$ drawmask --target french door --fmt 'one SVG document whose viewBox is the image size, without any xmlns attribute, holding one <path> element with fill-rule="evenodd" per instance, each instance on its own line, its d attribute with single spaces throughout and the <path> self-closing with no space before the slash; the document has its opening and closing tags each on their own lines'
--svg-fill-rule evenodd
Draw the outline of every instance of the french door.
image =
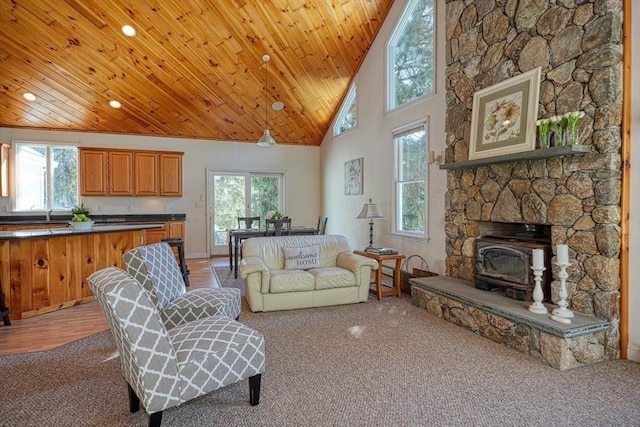
<svg viewBox="0 0 640 427">
<path fill-rule="evenodd" d="M 277 210 L 282 211 L 283 203 L 283 173 L 231 172 L 224 172 L 208 171 L 208 178 L 207 183 L 209 204 L 208 208 L 210 245 L 210 255 L 217 255 L 226 254 L 228 250 L 227 230 L 238 227 L 238 216 L 261 216 L 260 225 L 264 228 L 266 211 Z"/>
</svg>

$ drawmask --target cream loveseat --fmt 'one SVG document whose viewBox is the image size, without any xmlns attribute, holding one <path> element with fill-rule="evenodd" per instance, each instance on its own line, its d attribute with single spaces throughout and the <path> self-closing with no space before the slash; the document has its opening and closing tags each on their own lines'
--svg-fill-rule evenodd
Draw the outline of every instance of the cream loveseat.
<svg viewBox="0 0 640 427">
<path fill-rule="evenodd" d="M 378 268 L 378 263 L 372 259 L 354 254 L 347 237 L 339 235 L 300 235 L 298 236 L 258 237 L 245 240 L 242 248 L 243 258 L 239 267 L 240 278 L 245 279 L 245 292 L 250 308 L 253 312 L 295 309 L 364 302 L 368 299 L 371 271 Z"/>
</svg>

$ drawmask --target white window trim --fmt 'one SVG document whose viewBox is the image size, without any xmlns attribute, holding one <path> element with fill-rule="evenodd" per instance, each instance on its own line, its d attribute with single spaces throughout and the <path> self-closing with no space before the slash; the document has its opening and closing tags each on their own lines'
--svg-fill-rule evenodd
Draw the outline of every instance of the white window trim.
<svg viewBox="0 0 640 427">
<path fill-rule="evenodd" d="M 53 147 L 70 147 L 79 150 L 79 146 L 75 143 L 63 142 L 58 142 L 18 140 L 11 140 L 11 160 L 9 170 L 10 178 L 10 202 L 11 212 L 21 213 L 36 212 L 34 213 L 47 212 L 48 208 L 43 209 L 23 210 L 19 210 L 16 208 L 18 185 L 17 155 L 18 155 L 17 145 L 44 146 L 48 150 Z M 80 159 L 78 155 L 77 161 L 78 163 L 78 179 L 77 183 L 78 189 L 78 204 L 80 201 L 80 191 L 79 187 L 80 171 Z M 51 158 L 47 154 L 47 169 L 50 170 L 51 166 Z M 51 181 L 48 179 L 47 186 L 47 193 L 51 193 Z M 49 206 L 50 200 L 47 200 L 47 206 Z"/>
<path fill-rule="evenodd" d="M 353 80 L 346 95 L 335 121 L 333 127 L 333 136 L 335 137 L 356 130 L 358 127 L 358 115 L 359 106 L 357 100 L 357 76 Z M 341 125 L 349 111 L 349 107 L 354 101 L 356 105 L 356 123 L 354 127 L 347 130 L 341 132 L 340 129 Z"/>
<path fill-rule="evenodd" d="M 430 240 L 429 233 L 429 174 L 428 159 L 430 136 L 429 118 L 427 118 L 412 122 L 392 130 L 393 152 L 394 171 L 393 194 L 392 225 L 391 234 L 408 239 L 428 242 Z M 425 129 L 425 136 L 426 140 L 425 149 L 425 208 L 424 216 L 425 220 L 425 227 L 424 232 L 419 233 L 403 231 L 398 229 L 398 215 L 399 209 L 398 190 L 397 192 L 399 171 L 398 166 L 399 148 L 396 142 L 396 138 L 405 134 L 411 133 L 421 128 Z"/>
</svg>

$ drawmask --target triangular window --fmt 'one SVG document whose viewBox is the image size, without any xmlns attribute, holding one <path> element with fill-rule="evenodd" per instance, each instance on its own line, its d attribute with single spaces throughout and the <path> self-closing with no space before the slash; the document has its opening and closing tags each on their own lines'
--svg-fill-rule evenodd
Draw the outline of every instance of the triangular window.
<svg viewBox="0 0 640 427">
<path fill-rule="evenodd" d="M 357 104 L 356 83 L 355 78 L 351 85 L 343 103 L 334 125 L 333 134 L 335 136 L 339 135 L 349 130 L 357 128 Z"/>
</svg>

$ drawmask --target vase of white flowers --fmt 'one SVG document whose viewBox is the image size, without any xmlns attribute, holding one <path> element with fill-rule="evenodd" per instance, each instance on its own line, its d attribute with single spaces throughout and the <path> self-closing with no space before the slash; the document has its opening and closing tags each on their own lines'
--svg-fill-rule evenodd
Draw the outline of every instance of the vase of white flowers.
<svg viewBox="0 0 640 427">
<path fill-rule="evenodd" d="M 550 141 L 550 119 L 542 119 L 535 122 L 538 128 L 538 132 L 539 148 L 548 148 Z"/>
<path fill-rule="evenodd" d="M 567 127 L 566 132 L 566 136 L 568 144 L 576 144 L 578 141 L 578 126 L 581 120 L 585 115 L 585 111 L 574 111 L 576 112 L 567 113 L 564 115 L 566 122 Z"/>
<path fill-rule="evenodd" d="M 567 124 L 567 118 L 563 115 L 557 115 L 550 118 L 550 127 L 553 131 L 555 136 L 553 146 L 563 146 L 565 141 L 564 140 L 565 129 Z"/>
</svg>

